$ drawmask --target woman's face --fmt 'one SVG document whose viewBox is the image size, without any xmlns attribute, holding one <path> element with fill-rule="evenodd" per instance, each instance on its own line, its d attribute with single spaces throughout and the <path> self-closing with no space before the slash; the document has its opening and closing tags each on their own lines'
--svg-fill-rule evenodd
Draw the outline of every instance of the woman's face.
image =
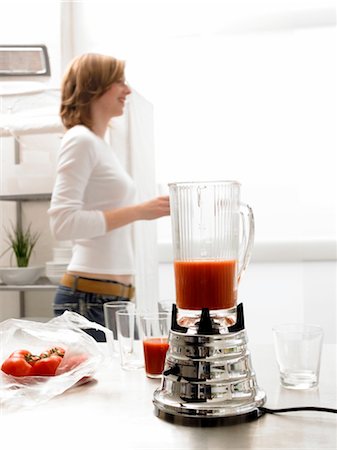
<svg viewBox="0 0 337 450">
<path fill-rule="evenodd" d="M 131 92 L 131 90 L 124 79 L 114 82 L 110 88 L 97 100 L 98 103 L 110 117 L 114 117 L 122 115 L 123 113 L 126 98 Z"/>
</svg>

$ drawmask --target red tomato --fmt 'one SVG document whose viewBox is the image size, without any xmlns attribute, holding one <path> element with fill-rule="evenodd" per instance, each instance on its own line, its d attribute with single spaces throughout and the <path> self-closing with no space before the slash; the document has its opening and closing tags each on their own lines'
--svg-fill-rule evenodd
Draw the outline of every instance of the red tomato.
<svg viewBox="0 0 337 450">
<path fill-rule="evenodd" d="M 65 350 L 63 348 L 56 346 L 58 347 L 55 347 L 51 348 L 40 354 L 40 357 L 43 358 L 48 357 L 52 355 L 57 355 L 63 358 L 64 354 L 65 354 Z"/>
<path fill-rule="evenodd" d="M 35 362 L 34 366 L 33 366 L 30 374 L 34 376 L 54 376 L 56 371 L 62 360 L 62 357 L 55 354 L 50 356 L 44 357 Z"/>
<path fill-rule="evenodd" d="M 34 366 L 36 362 L 40 360 L 40 356 L 36 355 L 30 355 L 29 361 L 28 361 L 31 366 Z"/>
<path fill-rule="evenodd" d="M 28 350 L 18 350 L 12 353 L 3 363 L 0 369 L 7 374 L 17 377 L 28 376 L 54 376 L 58 367 L 60 364 L 65 353 L 64 349 L 60 347 L 53 347 L 42 353 L 39 356 L 31 354 Z"/>
<path fill-rule="evenodd" d="M 7 374 L 19 377 L 31 375 L 32 367 L 29 361 L 31 356 L 30 352 L 26 350 L 20 350 L 12 353 L 3 363 L 0 369 Z"/>
<path fill-rule="evenodd" d="M 59 347 L 57 346 L 52 348 L 47 351 L 50 354 L 57 354 L 57 355 L 62 357 L 62 359 L 65 354 L 65 350 L 61 347 Z"/>
<path fill-rule="evenodd" d="M 10 356 L 10 357 L 21 356 L 25 356 L 25 357 L 31 354 L 28 350 L 22 349 L 21 350 L 17 350 L 13 352 Z"/>
</svg>

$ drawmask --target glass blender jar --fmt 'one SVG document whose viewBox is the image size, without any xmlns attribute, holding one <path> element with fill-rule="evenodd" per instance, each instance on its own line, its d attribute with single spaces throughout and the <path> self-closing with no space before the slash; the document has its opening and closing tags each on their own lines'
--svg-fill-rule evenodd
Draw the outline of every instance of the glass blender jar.
<svg viewBox="0 0 337 450">
<path fill-rule="evenodd" d="M 173 244 L 176 299 L 178 310 L 178 323 L 183 326 L 192 327 L 199 322 L 202 309 L 208 308 L 211 317 L 220 328 L 231 326 L 236 320 L 237 291 L 240 279 L 249 262 L 254 238 L 254 220 L 251 208 L 240 201 L 240 184 L 236 181 L 207 181 L 205 182 L 178 182 L 169 184 Z"/>
</svg>

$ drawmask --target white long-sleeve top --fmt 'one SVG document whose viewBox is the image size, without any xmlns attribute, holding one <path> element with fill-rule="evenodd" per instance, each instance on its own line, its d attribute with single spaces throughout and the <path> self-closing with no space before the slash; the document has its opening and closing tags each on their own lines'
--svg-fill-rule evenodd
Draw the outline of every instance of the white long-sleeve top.
<svg viewBox="0 0 337 450">
<path fill-rule="evenodd" d="M 134 263 L 131 233 L 131 225 L 123 226 L 107 232 L 103 211 L 130 205 L 134 202 L 135 190 L 133 181 L 122 166 L 112 148 L 102 139 L 84 126 L 77 125 L 66 132 L 62 140 L 58 161 L 56 178 L 49 211 L 51 231 L 57 240 L 73 240 L 73 255 L 67 270 L 104 274 L 134 274 Z"/>
</svg>

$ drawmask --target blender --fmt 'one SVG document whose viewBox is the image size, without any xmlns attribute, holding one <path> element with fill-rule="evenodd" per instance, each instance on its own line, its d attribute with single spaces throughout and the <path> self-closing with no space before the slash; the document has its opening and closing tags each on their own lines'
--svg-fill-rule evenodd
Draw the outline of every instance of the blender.
<svg viewBox="0 0 337 450">
<path fill-rule="evenodd" d="M 254 219 L 252 209 L 240 201 L 240 183 L 234 181 L 202 182 L 181 182 L 169 184 L 174 256 L 174 269 L 176 293 L 176 304 L 172 304 L 172 318 L 168 349 L 160 387 L 154 393 L 153 403 L 158 417 L 175 422 L 202 425 L 239 422 L 257 419 L 261 414 L 259 407 L 265 403 L 266 395 L 258 386 L 247 344 L 247 335 L 245 330 L 243 305 L 237 302 L 238 283 L 249 262 L 254 239 Z"/>
</svg>

